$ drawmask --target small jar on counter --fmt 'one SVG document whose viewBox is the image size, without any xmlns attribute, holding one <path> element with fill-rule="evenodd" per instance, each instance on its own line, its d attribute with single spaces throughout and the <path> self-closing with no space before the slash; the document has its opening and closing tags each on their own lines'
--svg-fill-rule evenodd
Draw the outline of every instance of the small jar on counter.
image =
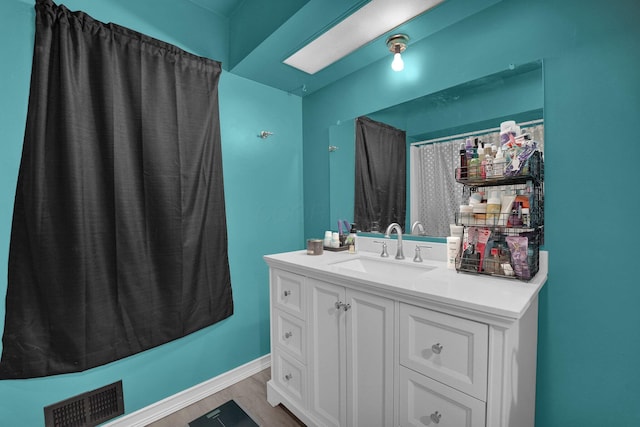
<svg viewBox="0 0 640 427">
<path fill-rule="evenodd" d="M 307 239 L 307 255 L 322 255 L 323 253 L 323 240 L 319 239 Z"/>
</svg>

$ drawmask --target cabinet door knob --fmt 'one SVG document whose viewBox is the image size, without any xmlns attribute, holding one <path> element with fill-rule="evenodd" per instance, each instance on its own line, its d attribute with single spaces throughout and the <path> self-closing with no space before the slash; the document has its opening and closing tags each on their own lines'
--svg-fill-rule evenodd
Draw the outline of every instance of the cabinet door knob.
<svg viewBox="0 0 640 427">
<path fill-rule="evenodd" d="M 437 344 L 432 345 L 431 349 L 434 354 L 440 354 L 443 348 L 443 346 L 439 343 L 435 343 Z"/>
<path fill-rule="evenodd" d="M 339 301 L 335 303 L 334 306 L 337 310 L 343 309 L 344 311 L 348 311 L 351 307 L 351 305 L 350 304 L 346 304 L 340 301 Z"/>
<path fill-rule="evenodd" d="M 291 291 L 289 290 L 285 290 L 283 293 L 285 297 L 289 296 L 291 295 Z"/>
<path fill-rule="evenodd" d="M 287 382 L 288 381 L 292 379 L 292 374 L 289 373 L 285 375 L 284 378 Z"/>
<path fill-rule="evenodd" d="M 431 414 L 430 417 L 431 421 L 436 424 L 438 424 L 442 416 L 437 410 L 436 412 Z"/>
<path fill-rule="evenodd" d="M 284 334 L 285 339 L 287 339 L 291 337 L 292 336 L 292 332 L 289 331 Z"/>
</svg>

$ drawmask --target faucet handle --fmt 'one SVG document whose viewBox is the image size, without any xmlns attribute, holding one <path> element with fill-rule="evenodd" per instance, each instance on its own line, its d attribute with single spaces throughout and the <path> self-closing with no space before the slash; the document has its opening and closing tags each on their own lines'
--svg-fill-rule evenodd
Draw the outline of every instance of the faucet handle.
<svg viewBox="0 0 640 427">
<path fill-rule="evenodd" d="M 415 248 L 415 255 L 413 261 L 416 262 L 422 262 L 423 260 L 421 256 L 421 248 L 431 248 L 431 246 L 423 245 L 416 245 Z"/>
<path fill-rule="evenodd" d="M 413 260 L 415 262 L 422 262 L 423 260 L 421 256 L 421 253 L 420 246 L 416 245 L 415 250 L 415 254 Z"/>
<path fill-rule="evenodd" d="M 382 241 L 374 241 L 374 243 L 377 243 L 382 244 L 382 252 L 380 256 L 384 258 L 389 257 L 387 250 L 387 246 L 386 242 Z"/>
</svg>

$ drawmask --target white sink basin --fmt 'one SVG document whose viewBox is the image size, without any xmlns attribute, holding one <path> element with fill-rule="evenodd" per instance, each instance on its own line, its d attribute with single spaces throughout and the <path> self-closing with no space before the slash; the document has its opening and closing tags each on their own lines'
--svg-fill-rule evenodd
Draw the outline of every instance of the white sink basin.
<svg viewBox="0 0 640 427">
<path fill-rule="evenodd" d="M 414 263 L 410 260 L 399 260 L 380 258 L 359 257 L 329 264 L 344 272 L 351 272 L 362 273 L 378 277 L 384 277 L 392 279 L 412 279 L 437 268 L 427 264 L 418 263 Z"/>
</svg>

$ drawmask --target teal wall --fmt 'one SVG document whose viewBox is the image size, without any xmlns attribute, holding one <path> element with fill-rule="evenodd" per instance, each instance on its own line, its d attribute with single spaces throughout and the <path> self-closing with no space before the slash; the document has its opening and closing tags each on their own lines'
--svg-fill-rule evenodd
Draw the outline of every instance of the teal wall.
<svg viewBox="0 0 640 427">
<path fill-rule="evenodd" d="M 550 257 L 549 279 L 540 296 L 536 422 L 537 427 L 605 426 L 628 427 L 640 425 L 640 338 L 637 330 L 640 323 L 640 288 L 634 252 L 638 234 L 634 224 L 640 204 L 635 187 L 638 171 L 635 126 L 640 116 L 640 52 L 638 48 L 640 5 L 636 0 L 605 2 L 569 0 L 506 0 L 426 39 L 410 45 L 405 54 L 405 71 L 394 74 L 385 59 L 303 99 L 305 222 L 305 235 L 317 235 L 333 224 L 329 209 L 329 166 L 328 155 L 329 129 L 340 120 L 373 111 L 505 69 L 510 63 L 519 64 L 538 59 L 544 60 L 545 172 L 545 245 Z"/>
<path fill-rule="evenodd" d="M 42 426 L 44 406 L 122 378 L 127 412 L 132 412 L 269 352 L 268 327 L 267 269 L 262 254 L 301 248 L 305 237 L 319 236 L 336 222 L 328 201 L 330 190 L 328 150 L 330 129 L 341 121 L 503 70 L 509 66 L 543 58 L 546 168 L 546 248 L 550 254 L 549 279 L 540 296 L 537 395 L 537 427 L 614 425 L 623 427 L 640 425 L 640 372 L 638 335 L 640 288 L 635 270 L 634 244 L 638 236 L 633 221 L 640 206 L 634 186 L 637 175 L 635 124 L 640 116 L 640 49 L 639 3 L 635 0 L 618 0 L 606 3 L 589 0 L 506 0 L 410 46 L 404 55 L 406 71 L 396 74 L 389 68 L 390 57 L 363 69 L 302 100 L 224 72 L 220 84 L 220 104 L 229 233 L 229 249 L 236 313 L 229 319 L 177 341 L 87 372 L 34 380 L 0 381 L 0 418 L 2 425 Z M 3 0 L 0 4 L 0 35 L 3 57 L 0 67 L 0 293 L 4 297 L 11 216 L 24 129 L 33 43 L 33 2 L 29 0 Z M 116 22 L 216 60 L 228 61 L 227 21 L 183 1 L 177 13 L 171 0 L 105 0 L 100 2 L 66 1 L 67 7 L 84 10 L 100 20 Z M 255 137 L 261 129 L 276 133 L 265 141 Z M 4 317 L 4 301 L 0 301 L 0 322 Z M 629 218 L 629 227 L 621 226 Z"/>
<path fill-rule="evenodd" d="M 220 109 L 231 275 L 235 307 L 233 317 L 181 339 L 125 359 L 81 373 L 28 380 L 0 381 L 0 426 L 44 426 L 43 407 L 75 395 L 123 379 L 126 412 L 130 413 L 269 353 L 268 268 L 261 258 L 265 254 L 303 248 L 302 163 L 302 107 L 300 98 L 223 72 L 219 87 Z M 4 298 L 6 290 L 7 262 L 12 212 L 25 123 L 34 35 L 34 14 L 32 0 L 3 0 L 0 4 L 0 36 L 3 58 L 0 64 L 0 244 L 0 320 L 4 320 Z M 226 58 L 226 23 L 220 18 L 184 1 L 178 13 L 167 1 L 151 0 L 128 2 L 125 10 L 122 0 L 106 0 L 98 2 L 67 0 L 65 4 L 72 10 L 82 10 L 103 21 L 121 24 L 182 47 L 194 53 L 218 60 Z M 265 140 L 256 137 L 261 130 L 271 130 L 275 135 Z"/>
</svg>

